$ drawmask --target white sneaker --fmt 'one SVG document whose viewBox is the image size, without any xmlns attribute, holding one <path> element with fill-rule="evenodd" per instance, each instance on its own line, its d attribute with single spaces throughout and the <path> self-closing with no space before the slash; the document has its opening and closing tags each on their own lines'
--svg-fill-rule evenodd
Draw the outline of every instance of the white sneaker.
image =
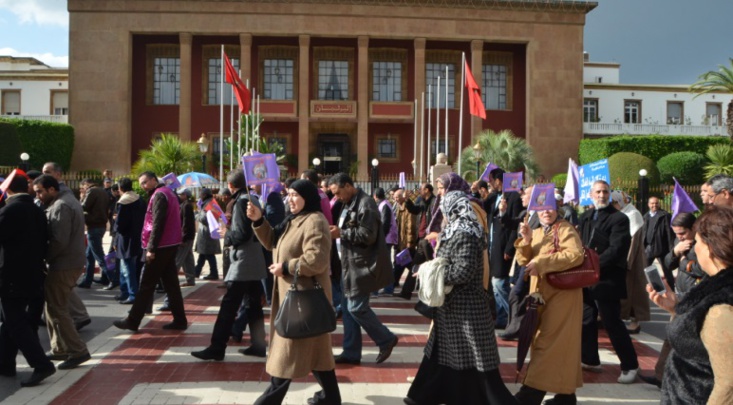
<svg viewBox="0 0 733 405">
<path fill-rule="evenodd" d="M 603 372 L 602 367 L 599 363 L 599 365 L 589 365 L 581 362 L 581 366 L 583 370 L 592 372 L 597 373 L 601 373 Z"/>
<path fill-rule="evenodd" d="M 638 368 L 636 369 L 626 371 L 622 371 L 617 381 L 621 384 L 629 384 L 634 383 L 637 377 L 638 372 Z"/>
</svg>

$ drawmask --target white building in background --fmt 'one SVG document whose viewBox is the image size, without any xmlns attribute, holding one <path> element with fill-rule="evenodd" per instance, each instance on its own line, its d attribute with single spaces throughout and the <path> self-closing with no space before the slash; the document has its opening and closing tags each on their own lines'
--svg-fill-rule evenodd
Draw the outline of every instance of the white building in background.
<svg viewBox="0 0 733 405">
<path fill-rule="evenodd" d="M 664 135 L 707 135 L 728 136 L 725 125 L 725 111 L 733 95 L 725 93 L 712 93 L 697 96 L 689 91 L 689 85 L 641 85 L 620 83 L 620 64 L 590 62 L 586 52 L 584 66 L 584 104 L 583 108 L 584 134 L 586 138 L 620 134 L 639 135 L 659 134 Z"/>
<path fill-rule="evenodd" d="M 4 116 L 10 116 L 14 118 L 43 120 L 64 123 L 68 122 L 69 105 L 68 98 L 68 84 L 69 78 L 68 69 L 53 68 L 34 58 L 24 57 L 0 56 L 0 113 Z"/>
</svg>

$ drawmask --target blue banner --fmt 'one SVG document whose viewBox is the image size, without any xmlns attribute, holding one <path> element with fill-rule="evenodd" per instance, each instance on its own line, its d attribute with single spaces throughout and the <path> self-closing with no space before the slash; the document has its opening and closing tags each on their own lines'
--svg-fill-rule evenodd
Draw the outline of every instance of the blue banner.
<svg viewBox="0 0 733 405">
<path fill-rule="evenodd" d="M 579 183 L 580 205 L 583 206 L 593 205 L 593 201 L 590 195 L 591 188 L 593 183 L 598 180 L 604 180 L 610 185 L 611 183 L 608 163 L 608 159 L 604 159 L 578 167 Z"/>
</svg>

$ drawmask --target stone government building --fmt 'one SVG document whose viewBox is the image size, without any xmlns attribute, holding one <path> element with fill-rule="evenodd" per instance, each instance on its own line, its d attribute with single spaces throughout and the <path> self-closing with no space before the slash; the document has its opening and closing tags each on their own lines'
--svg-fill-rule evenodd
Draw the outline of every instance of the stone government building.
<svg viewBox="0 0 733 405">
<path fill-rule="evenodd" d="M 69 122 L 75 127 L 77 136 L 72 169 L 108 168 L 127 173 L 137 154 L 162 132 L 176 133 L 184 140 L 196 141 L 202 132 L 214 141 L 210 150 L 218 154 L 220 45 L 261 97 L 262 134 L 273 142 L 281 142 L 298 163 L 292 169 L 300 171 L 308 167 L 313 157 L 320 157 L 327 173 L 345 169 L 357 159 L 360 174 L 368 174 L 368 161 L 379 157 L 381 173 L 412 172 L 412 159 L 420 167 L 426 155 L 413 156 L 415 147 L 428 153 L 420 139 L 414 144 L 414 133 L 422 131 L 420 119 L 415 129 L 414 103 L 440 75 L 442 92 L 448 65 L 449 152 L 453 163 L 458 149 L 472 145 L 472 136 L 484 129 L 509 129 L 532 144 L 543 172 L 548 175 L 566 171 L 567 157 L 575 157 L 583 131 L 583 32 L 586 15 L 597 3 L 580 1 L 520 0 L 128 0 L 69 0 L 70 23 Z M 468 115 L 468 98 L 464 98 L 463 144 L 458 146 L 462 51 L 481 89 L 488 116 L 485 121 Z M 443 93 L 440 102 L 442 151 L 446 99 Z M 434 96 L 431 118 L 433 152 L 436 114 Z M 225 83 L 224 96 L 229 103 L 231 87 Z M 224 126 L 229 133 L 229 109 L 227 105 Z"/>
</svg>

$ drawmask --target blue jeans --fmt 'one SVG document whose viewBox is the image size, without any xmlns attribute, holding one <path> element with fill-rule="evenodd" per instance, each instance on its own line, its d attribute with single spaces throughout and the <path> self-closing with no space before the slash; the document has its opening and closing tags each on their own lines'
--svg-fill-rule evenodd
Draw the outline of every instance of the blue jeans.
<svg viewBox="0 0 733 405">
<path fill-rule="evenodd" d="M 370 297 L 368 293 L 354 297 L 349 297 L 343 296 L 341 305 L 344 330 L 343 347 L 343 351 L 342 355 L 346 358 L 352 360 L 360 360 L 362 352 L 362 338 L 361 329 L 363 328 L 369 336 L 381 349 L 393 342 L 396 336 L 386 327 L 380 321 L 369 305 Z"/>
<path fill-rule="evenodd" d="M 510 289 L 509 277 L 500 278 L 492 277 L 492 283 L 494 295 L 496 303 L 496 308 L 497 314 L 496 325 L 500 326 L 504 326 L 507 324 L 509 315 L 509 302 L 508 300 Z"/>
<path fill-rule="evenodd" d="M 88 244 L 86 250 L 86 259 L 87 259 L 85 276 L 82 283 L 88 285 L 92 283 L 94 277 L 95 263 L 95 259 L 100 268 L 102 276 L 107 275 L 111 282 L 113 278 L 109 277 L 105 262 L 105 256 L 102 244 L 102 239 L 106 230 L 103 226 L 98 228 L 88 228 L 87 233 Z"/>
<path fill-rule="evenodd" d="M 120 283 L 121 299 L 127 299 L 134 300 L 138 290 L 139 282 L 137 274 L 137 256 L 126 259 L 120 259 Z"/>
</svg>

